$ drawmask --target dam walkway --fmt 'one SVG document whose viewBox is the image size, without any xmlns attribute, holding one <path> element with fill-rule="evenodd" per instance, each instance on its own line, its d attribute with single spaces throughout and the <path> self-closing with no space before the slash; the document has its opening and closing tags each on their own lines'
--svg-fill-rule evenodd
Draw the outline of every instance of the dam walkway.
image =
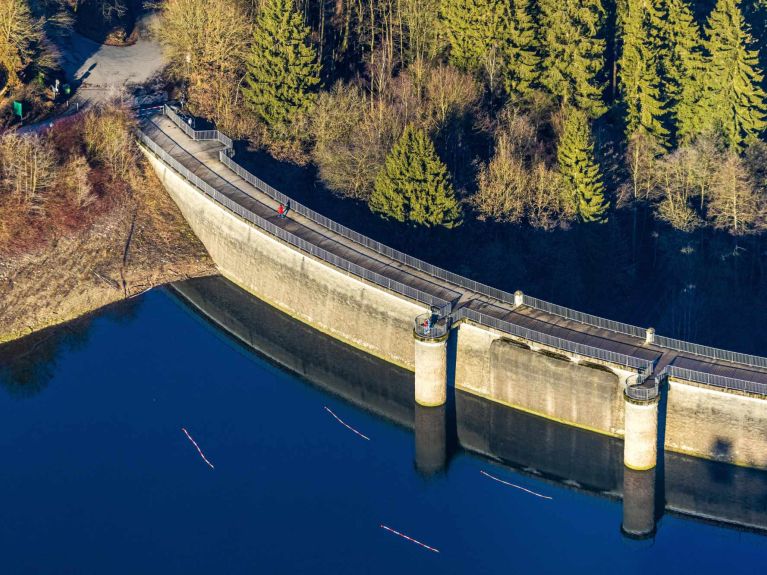
<svg viewBox="0 0 767 575">
<path fill-rule="evenodd" d="M 191 128 L 182 116 L 166 105 L 162 112 L 143 118 L 138 135 L 142 145 L 204 193 L 229 210 L 277 238 L 348 273 L 432 307 L 442 320 L 469 320 L 551 350 L 558 350 L 584 361 L 595 360 L 615 365 L 637 374 L 629 383 L 628 394 L 640 400 L 656 396 L 659 382 L 666 377 L 767 397 L 767 358 L 726 351 L 655 335 L 654 331 L 586 314 L 533 298 L 519 292 L 511 294 L 447 271 L 397 251 L 328 219 L 279 192 L 243 168 L 232 158 L 234 150 L 230 139 L 217 130 L 198 131 Z M 281 203 L 289 207 L 289 217 L 280 219 L 277 210 Z"/>
</svg>

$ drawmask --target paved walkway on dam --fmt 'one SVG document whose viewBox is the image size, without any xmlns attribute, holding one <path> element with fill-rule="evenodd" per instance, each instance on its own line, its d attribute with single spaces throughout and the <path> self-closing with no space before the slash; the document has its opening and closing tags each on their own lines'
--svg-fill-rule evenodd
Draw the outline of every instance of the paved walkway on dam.
<svg viewBox="0 0 767 575">
<path fill-rule="evenodd" d="M 278 203 L 231 170 L 219 160 L 219 153 L 225 147 L 217 141 L 195 141 L 163 115 L 156 115 L 144 120 L 141 130 L 167 153 L 198 177 L 227 197 L 277 226 L 318 247 L 376 273 L 446 301 L 458 301 L 458 307 L 463 306 L 496 319 L 566 340 L 644 360 L 655 362 L 655 374 L 659 373 L 668 365 L 746 381 L 767 384 L 767 370 L 707 358 L 646 343 L 643 339 L 582 323 L 526 306 L 515 306 L 440 279 L 374 251 L 319 224 L 297 213 L 291 213 L 289 218 L 279 218 L 277 214 Z M 652 385 L 650 378 L 645 384 Z"/>
</svg>

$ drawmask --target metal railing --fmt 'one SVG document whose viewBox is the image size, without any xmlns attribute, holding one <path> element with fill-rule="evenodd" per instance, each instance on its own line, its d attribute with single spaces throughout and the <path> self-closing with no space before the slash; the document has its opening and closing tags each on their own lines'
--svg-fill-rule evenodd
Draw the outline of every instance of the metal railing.
<svg viewBox="0 0 767 575">
<path fill-rule="evenodd" d="M 585 313 L 562 306 L 541 300 L 527 295 L 523 295 L 523 304 L 526 306 L 584 324 L 635 337 L 646 339 L 647 329 Z"/>
<path fill-rule="evenodd" d="M 230 211 L 280 239 L 330 264 L 385 288 L 431 306 L 436 310 L 433 314 L 424 314 L 417 319 L 414 328 L 418 334 L 427 337 L 441 337 L 447 333 L 450 321 L 465 317 L 478 323 L 552 348 L 638 370 L 641 382 L 652 372 L 653 362 L 582 344 L 535 331 L 464 307 L 449 315 L 451 303 L 371 271 L 328 252 L 278 227 L 227 197 L 203 180 L 166 152 L 147 135 L 139 130 L 138 135 L 140 142 L 165 163 L 202 192 Z M 427 317 L 438 318 L 426 332 L 422 320 Z"/>
<path fill-rule="evenodd" d="M 697 383 L 705 384 L 730 390 L 734 390 L 767 396 L 767 384 L 717 375 L 707 373 L 673 366 L 666 366 L 659 376 L 664 376 L 673 377 Z"/>
<path fill-rule="evenodd" d="M 274 200 L 289 206 L 291 210 L 335 233 L 384 256 L 459 287 L 487 296 L 505 303 L 515 305 L 515 298 L 513 294 L 464 277 L 401 252 L 338 223 L 309 208 L 280 192 L 247 170 L 232 159 L 233 151 L 232 140 L 217 130 L 196 131 L 169 106 L 165 105 L 162 112 L 190 138 L 197 140 L 217 140 L 226 147 L 219 154 L 219 159 L 224 165 L 257 189 Z M 522 305 L 573 321 L 644 340 L 647 335 L 647 329 L 581 312 L 523 294 Z M 706 357 L 757 367 L 767 368 L 767 358 L 723 350 L 655 335 L 654 343 L 658 346 Z M 451 303 L 441 300 L 445 315 L 450 312 Z M 415 298 L 422 302 L 424 298 Z"/>
<path fill-rule="evenodd" d="M 273 224 L 227 197 L 194 174 L 174 158 L 168 154 L 148 136 L 139 130 L 138 135 L 140 142 L 159 158 L 197 188 L 230 211 L 280 239 L 334 266 L 392 291 L 428 305 L 441 307 L 448 303 L 446 301 L 371 271 L 314 245 L 295 235 Z"/>
<path fill-rule="evenodd" d="M 430 276 L 441 279 L 458 286 L 502 301 L 506 303 L 515 303 L 513 294 L 497 289 L 464 277 L 399 251 L 340 224 L 329 218 L 309 208 L 275 189 L 247 170 L 231 158 L 225 151 L 220 151 L 219 160 L 227 167 L 254 187 L 274 200 L 290 207 L 291 210 L 303 216 L 335 233 L 382 255 L 425 273 Z"/>
<path fill-rule="evenodd" d="M 652 372 L 655 362 L 594 347 L 549 335 L 502 320 L 463 306 L 452 315 L 456 319 L 465 318 L 509 334 L 550 347 L 584 357 L 592 358 L 639 371 L 639 380 L 644 381 Z"/>
<path fill-rule="evenodd" d="M 629 398 L 641 401 L 648 401 L 655 398 L 659 395 L 659 381 L 656 379 L 653 385 L 649 387 L 640 384 L 628 385 L 625 389 L 625 393 Z"/>
<path fill-rule="evenodd" d="M 720 349 L 716 348 L 655 335 L 654 342 L 660 346 L 691 354 L 741 364 L 753 367 L 767 368 L 767 358 Z"/>
<path fill-rule="evenodd" d="M 450 316 L 440 317 L 436 314 L 429 313 L 416 316 L 414 323 L 414 331 L 419 337 L 427 339 L 438 339 L 444 337 L 448 332 L 450 325 Z"/>
<path fill-rule="evenodd" d="M 163 114 L 167 117 L 180 129 L 188 136 L 194 140 L 201 141 L 213 140 L 218 141 L 228 148 L 233 148 L 233 140 L 218 130 L 196 130 L 191 126 L 174 110 L 166 103 L 163 107 Z"/>
</svg>

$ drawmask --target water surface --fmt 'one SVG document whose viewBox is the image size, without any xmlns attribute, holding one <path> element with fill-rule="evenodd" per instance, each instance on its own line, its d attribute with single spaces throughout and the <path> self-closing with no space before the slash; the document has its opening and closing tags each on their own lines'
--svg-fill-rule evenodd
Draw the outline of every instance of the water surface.
<svg viewBox="0 0 767 575">
<path fill-rule="evenodd" d="M 622 535 L 623 497 L 634 497 L 620 464 L 621 442 L 547 422 L 461 393 L 455 395 L 442 415 L 416 410 L 412 401 L 412 375 L 321 335 L 216 279 L 192 282 L 179 292 L 153 291 L 125 306 L 118 306 L 85 321 L 0 351 L 0 444 L 4 461 L 0 477 L 0 565 L 4 573 L 497 573 L 692 572 L 701 573 L 762 573 L 767 555 L 767 540 L 758 530 L 767 528 L 767 474 L 668 454 L 653 487 L 657 533 L 640 542 Z M 440 550 L 436 554 L 381 529 L 383 523 Z M 481 471 L 551 498 L 546 500 L 486 478 Z M 181 430 L 186 427 L 215 468 L 211 470 Z M 370 439 L 361 438 L 336 421 L 325 407 Z"/>
</svg>

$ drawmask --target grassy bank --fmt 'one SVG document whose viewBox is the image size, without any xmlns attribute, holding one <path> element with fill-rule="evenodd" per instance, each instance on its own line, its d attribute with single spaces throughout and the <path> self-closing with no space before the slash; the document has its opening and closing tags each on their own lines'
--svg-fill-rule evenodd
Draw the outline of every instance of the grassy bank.
<svg viewBox="0 0 767 575">
<path fill-rule="evenodd" d="M 68 321 L 119 300 L 129 298 L 160 284 L 215 273 L 215 268 L 204 248 L 187 226 L 181 214 L 141 155 L 130 152 L 128 163 L 121 154 L 119 170 L 85 143 L 80 126 L 69 126 L 67 132 L 42 136 L 60 143 L 63 137 L 71 138 L 68 155 L 55 160 L 61 167 L 49 188 L 40 191 L 33 203 L 26 205 L 9 184 L 9 163 L 0 166 L 5 169 L 4 186 L 0 196 L 0 344 L 47 327 Z M 72 184 L 72 157 L 81 153 L 87 160 L 80 183 Z M 83 199 L 83 187 L 87 188 L 87 199 Z M 101 142 L 107 137 L 99 133 Z"/>
</svg>

